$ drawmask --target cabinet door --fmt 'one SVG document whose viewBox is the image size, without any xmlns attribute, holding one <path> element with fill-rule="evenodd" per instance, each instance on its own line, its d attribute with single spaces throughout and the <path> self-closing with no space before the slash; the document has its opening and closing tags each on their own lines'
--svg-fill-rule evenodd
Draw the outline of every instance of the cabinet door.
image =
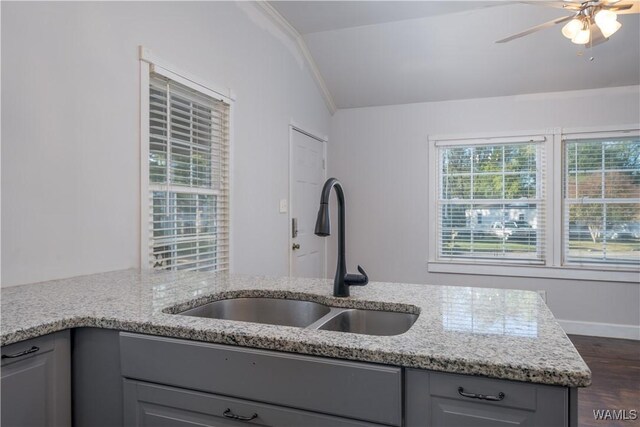
<svg viewBox="0 0 640 427">
<path fill-rule="evenodd" d="M 248 348 L 121 332 L 120 337 L 120 353 L 122 376 L 131 379 L 220 395 L 231 396 L 242 399 L 295 408 L 312 413 L 323 413 L 345 418 L 364 420 L 375 423 L 397 426 L 402 425 L 402 380 L 401 369 L 396 367 Z"/>
<path fill-rule="evenodd" d="M 432 398 L 430 407 L 432 412 L 431 417 L 434 426 L 443 427 L 471 427 L 534 426 L 533 422 L 534 412 L 520 409 L 508 408 L 504 408 L 477 403 L 465 402 L 447 399 L 436 398 Z"/>
<path fill-rule="evenodd" d="M 567 427 L 569 418 L 568 393 L 567 388 L 463 375 L 449 374 L 407 369 L 405 378 L 406 382 L 406 427 L 417 426 L 452 427 L 546 426 L 551 427 Z"/>
<path fill-rule="evenodd" d="M 2 394 L 1 413 L 1 425 L 6 426 L 71 426 L 69 338 L 68 331 L 66 331 L 2 347 L 1 389 Z"/>
<path fill-rule="evenodd" d="M 27 357 L 2 367 L 2 384 L 1 388 L 2 394 L 2 425 L 11 426 L 42 426 L 47 425 L 47 385 L 48 367 L 51 363 L 52 352 L 46 352 Z"/>
<path fill-rule="evenodd" d="M 124 426 L 157 427 L 181 427 L 192 426 L 229 427 L 249 425 L 266 426 L 319 427 L 323 426 L 340 427 L 350 427 L 379 426 L 374 424 L 270 405 L 205 393 L 124 379 Z"/>
</svg>

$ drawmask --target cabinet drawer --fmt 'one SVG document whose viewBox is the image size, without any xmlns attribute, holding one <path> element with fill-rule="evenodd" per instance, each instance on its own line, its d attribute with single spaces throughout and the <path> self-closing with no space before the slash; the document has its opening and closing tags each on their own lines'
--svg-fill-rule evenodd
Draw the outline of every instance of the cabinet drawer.
<svg viewBox="0 0 640 427">
<path fill-rule="evenodd" d="M 292 409 L 188 390 L 124 379 L 124 395 L 125 409 L 124 416 L 125 426 L 165 426 L 169 427 L 190 426 L 238 426 L 243 425 L 319 427 L 323 426 L 340 427 L 354 427 L 379 426 L 374 424 Z"/>
<path fill-rule="evenodd" d="M 461 401 L 472 402 L 501 407 L 508 407 L 521 409 L 536 410 L 536 386 L 531 384 L 522 383 L 478 377 L 453 374 L 437 373 L 430 373 L 430 395 Z M 462 393 L 479 394 L 496 397 L 503 393 L 504 395 L 503 400 L 495 401 L 466 397 L 460 394 L 459 388 L 462 388 Z"/>
<path fill-rule="evenodd" d="M 43 354 L 53 350 L 55 345 L 54 333 L 47 335 L 16 343 L 1 347 L 2 358 L 1 363 L 1 367 L 14 363 L 19 362 L 28 358 Z"/>
<path fill-rule="evenodd" d="M 121 332 L 120 337 L 121 365 L 124 377 L 162 384 L 306 410 L 325 413 L 383 424 L 400 425 L 402 421 L 401 392 L 402 377 L 400 368 L 284 353 Z"/>
<path fill-rule="evenodd" d="M 405 375 L 405 426 L 410 427 L 424 426 L 445 427 L 462 427 L 467 426 L 478 427 L 523 426 L 567 427 L 569 420 L 568 388 L 561 387 L 469 376 L 412 369 L 407 369 Z M 491 400 L 491 396 L 500 396 L 500 392 L 504 394 L 501 400 Z M 489 396 L 489 401 L 478 395 Z"/>
</svg>

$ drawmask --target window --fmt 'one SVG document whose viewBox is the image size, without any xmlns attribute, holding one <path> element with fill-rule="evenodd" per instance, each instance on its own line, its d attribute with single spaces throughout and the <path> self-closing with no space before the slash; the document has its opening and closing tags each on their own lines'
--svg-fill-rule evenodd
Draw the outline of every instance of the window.
<svg viewBox="0 0 640 427">
<path fill-rule="evenodd" d="M 440 176 L 437 203 L 438 259 L 471 259 L 492 262 L 497 260 L 540 264 L 544 262 L 545 188 L 544 137 L 537 137 L 521 142 L 442 144 L 437 149 Z"/>
<path fill-rule="evenodd" d="M 437 272 L 500 275 L 636 282 L 640 260 L 640 132 L 637 125 L 615 128 L 561 131 L 561 129 L 537 133 L 522 133 L 512 136 L 497 135 L 471 139 L 467 137 L 433 137 L 429 147 L 430 168 L 429 175 L 430 210 L 429 235 L 436 237 L 429 242 L 429 272 Z"/>
<path fill-rule="evenodd" d="M 151 72 L 149 80 L 148 204 L 148 262 L 150 267 L 173 270 L 226 270 L 228 266 L 229 219 L 228 214 L 229 184 L 229 104 L 200 91 L 157 73 Z"/>
<path fill-rule="evenodd" d="M 576 139 L 566 139 L 564 143 L 564 210 L 564 255 L 566 263 L 571 264 L 579 263 L 584 264 L 592 263 L 622 265 L 640 265 L 640 139 L 636 137 L 614 138 Z"/>
</svg>

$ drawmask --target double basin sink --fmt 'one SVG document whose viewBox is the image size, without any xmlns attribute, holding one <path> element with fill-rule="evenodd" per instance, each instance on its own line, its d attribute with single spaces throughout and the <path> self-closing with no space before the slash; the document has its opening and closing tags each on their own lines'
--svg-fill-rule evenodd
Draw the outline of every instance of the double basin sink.
<svg viewBox="0 0 640 427">
<path fill-rule="evenodd" d="M 408 331 L 419 315 L 409 313 L 333 307 L 318 303 L 309 301 L 260 297 L 254 298 L 236 298 L 216 301 L 176 314 L 190 316 L 240 321 L 323 330 L 382 336 L 398 335 Z"/>
</svg>

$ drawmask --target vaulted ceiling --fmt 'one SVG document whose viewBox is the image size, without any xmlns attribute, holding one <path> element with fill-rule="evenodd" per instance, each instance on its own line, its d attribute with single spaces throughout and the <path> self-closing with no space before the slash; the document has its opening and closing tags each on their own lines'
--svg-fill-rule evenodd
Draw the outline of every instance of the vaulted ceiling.
<svg viewBox="0 0 640 427">
<path fill-rule="evenodd" d="M 564 10 L 517 2 L 455 1 L 328 1 L 277 1 L 270 3 L 302 36 L 337 107 L 344 108 L 498 96 L 631 85 L 640 85 L 640 14 L 621 15 L 617 18 L 624 26 L 607 42 L 589 49 L 573 44 L 561 35 L 559 25 L 504 44 L 495 44 L 497 40 L 532 26 L 569 14 Z"/>
</svg>

